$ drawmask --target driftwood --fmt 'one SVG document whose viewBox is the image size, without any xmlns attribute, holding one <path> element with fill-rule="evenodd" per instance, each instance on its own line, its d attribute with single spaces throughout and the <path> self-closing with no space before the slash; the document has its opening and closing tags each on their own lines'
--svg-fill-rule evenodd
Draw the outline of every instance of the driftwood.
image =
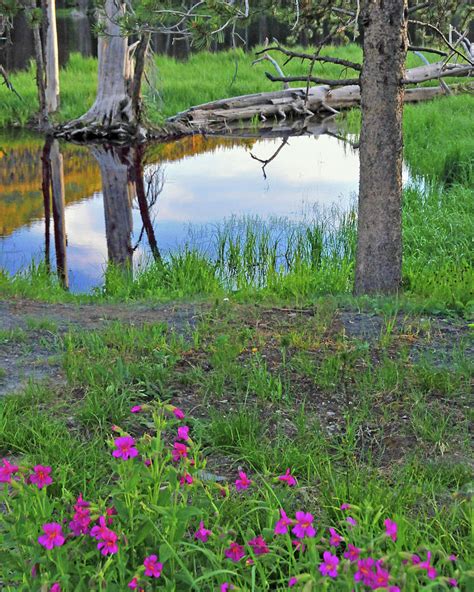
<svg viewBox="0 0 474 592">
<path fill-rule="evenodd" d="M 305 88 L 294 88 L 246 95 L 219 100 L 193 107 L 169 119 L 170 123 L 188 125 L 191 129 L 211 132 L 222 130 L 234 131 L 240 127 L 251 127 L 246 122 L 250 121 L 259 127 L 269 119 L 282 121 L 296 117 L 301 117 L 307 120 L 314 116 L 326 117 L 337 112 L 360 104 L 360 84 L 352 84 L 356 80 L 350 79 L 351 84 L 339 85 L 340 81 L 327 81 L 331 83 Z M 462 63 L 448 63 L 442 61 L 427 65 L 420 66 L 406 71 L 404 84 L 410 85 L 447 77 L 465 77 L 474 75 L 474 65 Z M 420 102 L 450 93 L 447 87 L 412 87 L 405 90 L 405 102 Z M 278 77 L 266 74 L 272 80 L 281 82 L 298 80 L 307 81 L 308 77 Z"/>
</svg>

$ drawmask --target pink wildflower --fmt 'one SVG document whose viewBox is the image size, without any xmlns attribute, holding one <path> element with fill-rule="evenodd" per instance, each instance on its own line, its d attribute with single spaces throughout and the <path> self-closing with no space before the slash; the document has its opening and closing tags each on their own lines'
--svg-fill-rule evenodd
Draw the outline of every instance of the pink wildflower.
<svg viewBox="0 0 474 592">
<path fill-rule="evenodd" d="M 49 592 L 61 592 L 61 588 L 59 582 L 58 584 L 57 582 L 53 584 L 50 589 Z"/>
<path fill-rule="evenodd" d="M 188 449 L 186 445 L 176 442 L 175 441 L 172 451 L 172 458 L 174 462 L 179 462 L 182 458 L 186 458 L 188 454 Z"/>
<path fill-rule="evenodd" d="M 347 549 L 344 553 L 344 558 L 348 559 L 352 562 L 358 561 L 359 557 L 360 557 L 361 549 L 357 547 L 350 543 L 349 543 L 347 547 Z"/>
<path fill-rule="evenodd" d="M 89 507 L 89 503 L 83 500 L 82 494 L 80 494 L 74 506 L 75 512 L 69 526 L 75 536 L 78 536 L 82 534 L 87 534 L 89 526 L 91 521 Z"/>
<path fill-rule="evenodd" d="M 135 577 L 128 583 L 128 588 L 135 590 L 138 586 L 138 579 L 139 578 Z"/>
<path fill-rule="evenodd" d="M 231 542 L 229 546 L 224 553 L 226 558 L 227 558 L 234 562 L 239 562 L 243 558 L 245 554 L 244 547 L 235 542 Z"/>
<path fill-rule="evenodd" d="M 296 514 L 296 523 L 292 530 L 296 537 L 301 539 L 305 537 L 313 538 L 316 534 L 316 531 L 312 524 L 314 519 L 313 515 L 309 513 L 298 511 Z"/>
<path fill-rule="evenodd" d="M 97 546 L 98 549 L 101 550 L 101 554 L 105 556 L 109 554 L 116 554 L 118 551 L 118 546 L 117 542 L 118 538 L 116 533 L 111 530 L 107 529 L 107 531 L 99 542 Z"/>
<path fill-rule="evenodd" d="M 90 531 L 90 536 L 96 539 L 96 540 L 100 540 L 107 536 L 109 530 L 107 526 L 106 519 L 104 516 L 100 516 L 99 520 L 99 524 L 94 526 Z"/>
<path fill-rule="evenodd" d="M 115 458 L 121 458 L 125 460 L 138 456 L 138 451 L 135 447 L 135 441 L 133 437 L 127 436 L 122 436 L 114 440 L 114 444 L 117 448 L 112 453 Z"/>
<path fill-rule="evenodd" d="M 306 549 L 306 545 L 300 540 L 296 539 L 294 540 L 292 540 L 292 544 L 295 548 L 295 550 L 301 552 L 299 553 L 304 553 Z"/>
<path fill-rule="evenodd" d="M 143 462 L 146 467 L 150 467 L 152 464 L 152 463 L 151 459 L 145 459 Z"/>
<path fill-rule="evenodd" d="M 375 563 L 373 558 L 368 557 L 370 558 L 358 560 L 357 565 L 358 568 L 354 575 L 354 580 L 359 582 L 360 580 L 365 585 L 371 587 L 372 583 L 374 575 L 375 575 L 373 569 Z"/>
<path fill-rule="evenodd" d="M 431 553 L 429 550 L 427 553 L 427 560 L 419 563 L 418 566 L 422 569 L 426 570 L 426 574 L 429 579 L 435 579 L 437 575 L 437 571 L 436 570 L 431 564 Z"/>
<path fill-rule="evenodd" d="M 142 410 L 143 409 L 141 405 L 134 405 L 136 406 L 132 406 L 132 408 L 130 410 L 132 414 L 136 414 L 141 412 Z"/>
<path fill-rule="evenodd" d="M 400 588 L 397 586 L 389 586 L 388 591 L 389 592 L 401 592 Z"/>
<path fill-rule="evenodd" d="M 181 426 L 179 427 L 178 428 L 178 439 L 186 441 L 190 440 L 189 439 L 189 429 L 191 429 L 187 426 Z"/>
<path fill-rule="evenodd" d="M 38 541 L 41 545 L 50 550 L 57 546 L 61 546 L 65 543 L 65 538 L 62 532 L 62 526 L 58 523 L 45 523 L 42 527 L 45 534 L 41 535 L 38 539 Z"/>
<path fill-rule="evenodd" d="M 113 516 L 117 515 L 117 511 L 115 507 L 113 506 L 105 509 L 105 514 L 107 517 L 107 525 L 109 525 L 109 526 L 113 524 Z"/>
<path fill-rule="evenodd" d="M 347 503 L 343 503 L 342 505 L 341 503 L 340 509 L 343 511 L 347 510 L 351 508 L 351 505 Z"/>
<path fill-rule="evenodd" d="M 448 560 L 452 562 L 456 562 L 457 560 L 457 556 L 453 554 L 451 554 L 450 556 L 449 554 Z"/>
<path fill-rule="evenodd" d="M 285 473 L 286 474 L 278 476 L 278 480 L 286 483 L 289 487 L 294 487 L 297 483 L 296 478 L 290 473 L 290 469 L 288 468 Z"/>
<path fill-rule="evenodd" d="M 288 517 L 283 509 L 280 509 L 280 513 L 281 517 L 277 522 L 274 529 L 274 533 L 280 535 L 286 534 L 288 531 L 288 527 L 293 524 L 293 520 L 289 518 Z"/>
<path fill-rule="evenodd" d="M 289 588 L 293 587 L 298 583 L 298 579 L 295 577 L 290 577 L 289 581 L 288 582 L 288 586 Z"/>
<path fill-rule="evenodd" d="M 352 526 L 356 526 L 357 525 L 357 521 L 352 517 L 350 517 L 350 516 L 346 518 L 347 523 Z"/>
<path fill-rule="evenodd" d="M 231 584 L 227 582 L 224 582 L 220 587 L 220 592 L 227 592 L 234 589 L 234 586 Z"/>
<path fill-rule="evenodd" d="M 325 551 L 323 555 L 323 561 L 318 568 L 323 576 L 328 576 L 333 578 L 337 577 L 338 572 L 337 572 L 339 561 L 338 557 L 332 554 L 329 551 Z"/>
<path fill-rule="evenodd" d="M 188 473 L 186 473 L 181 477 L 179 482 L 181 486 L 186 485 L 192 485 L 194 481 L 193 476 Z"/>
<path fill-rule="evenodd" d="M 206 543 L 208 539 L 212 534 L 212 531 L 205 528 L 204 523 L 205 522 L 201 521 L 200 520 L 199 527 L 197 530 L 194 535 L 195 537 L 196 538 L 204 543 Z"/>
<path fill-rule="evenodd" d="M 176 407 L 175 406 L 172 410 L 172 411 L 174 415 L 177 419 L 182 420 L 185 418 L 185 414 L 184 413 L 180 408 Z"/>
<path fill-rule="evenodd" d="M 329 530 L 331 535 L 330 540 L 330 545 L 334 547 L 338 547 L 343 539 L 341 535 L 339 535 L 335 529 L 331 527 Z"/>
<path fill-rule="evenodd" d="M 421 563 L 421 558 L 416 554 L 412 554 L 411 559 L 413 565 L 417 565 L 417 564 Z"/>
<path fill-rule="evenodd" d="M 372 589 L 384 588 L 388 588 L 390 574 L 379 565 L 376 566 L 376 572 L 373 576 L 372 583 L 371 585 Z"/>
<path fill-rule="evenodd" d="M 10 464 L 6 458 L 3 458 L 2 461 L 3 466 L 0 466 L 0 483 L 11 483 L 11 476 L 17 472 L 18 472 L 19 468 L 18 466 Z"/>
<path fill-rule="evenodd" d="M 146 557 L 144 561 L 145 571 L 145 576 L 157 578 L 161 576 L 163 565 L 159 563 L 156 555 L 151 555 Z"/>
<path fill-rule="evenodd" d="M 248 541 L 249 546 L 252 547 L 254 554 L 257 556 L 263 555 L 269 553 L 269 549 L 266 542 L 263 537 L 260 535 Z"/>
<path fill-rule="evenodd" d="M 457 587 L 458 586 L 458 582 L 455 578 L 452 578 L 448 579 L 448 584 L 453 587 Z"/>
<path fill-rule="evenodd" d="M 387 518 L 384 522 L 384 525 L 386 529 L 386 536 L 390 537 L 394 542 L 397 540 L 397 523 Z"/>
<path fill-rule="evenodd" d="M 40 489 L 53 483 L 53 481 L 50 475 L 52 469 L 48 466 L 37 465 L 33 467 L 33 474 L 29 478 L 29 482 L 35 484 Z"/>
<path fill-rule="evenodd" d="M 235 486 L 238 492 L 239 491 L 240 491 L 248 489 L 252 482 L 248 477 L 245 472 L 241 471 L 239 473 L 239 477 L 235 482 Z"/>
</svg>

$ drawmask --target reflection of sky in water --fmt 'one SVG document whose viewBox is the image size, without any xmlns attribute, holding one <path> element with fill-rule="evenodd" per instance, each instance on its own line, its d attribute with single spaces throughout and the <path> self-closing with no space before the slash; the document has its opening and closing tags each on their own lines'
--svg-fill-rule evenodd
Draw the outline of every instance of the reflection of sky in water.
<svg viewBox="0 0 474 592">
<path fill-rule="evenodd" d="M 252 215 L 267 219 L 274 216 L 285 216 L 295 219 L 301 219 L 303 208 L 314 205 L 328 207 L 335 203 L 344 209 L 349 206 L 357 189 L 358 177 L 358 155 L 342 143 L 328 136 L 291 138 L 275 160 L 268 165 L 266 181 L 263 177 L 260 163 L 250 157 L 249 149 L 243 146 L 197 155 L 164 165 L 164 189 L 151 213 L 159 248 L 164 254 L 179 247 L 189 236 L 189 224 L 204 225 L 220 221 L 233 215 Z M 65 218 L 68 242 L 67 259 L 71 290 L 84 291 L 100 284 L 107 257 L 103 203 L 101 193 L 96 193 L 88 199 L 67 206 Z M 27 227 L 19 228 L 9 236 L 0 239 L 0 265 L 13 273 L 28 265 L 32 259 L 41 260 L 44 250 L 44 221 L 35 221 Z M 281 139 L 256 142 L 251 152 L 260 158 L 269 158 L 280 145 Z M 134 229 L 131 245 L 135 246 L 142 225 L 139 211 L 134 203 L 133 215 Z M 146 256 L 146 244 L 137 249 L 135 257 Z M 54 262 L 54 242 L 51 222 L 51 261 Z M 158 165 L 151 165 L 147 170 L 149 174 Z"/>
</svg>

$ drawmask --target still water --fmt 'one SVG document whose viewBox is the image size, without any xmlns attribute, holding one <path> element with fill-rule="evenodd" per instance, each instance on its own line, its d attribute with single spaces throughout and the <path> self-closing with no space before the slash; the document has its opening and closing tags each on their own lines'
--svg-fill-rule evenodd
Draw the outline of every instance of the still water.
<svg viewBox="0 0 474 592">
<path fill-rule="evenodd" d="M 189 241 L 202 250 L 208 249 L 217 224 L 233 216 L 257 216 L 264 221 L 278 216 L 298 221 L 316 206 L 324 209 L 336 204 L 339 209 L 348 209 L 354 200 L 358 182 L 358 154 L 348 144 L 328 135 L 290 137 L 263 173 L 261 160 L 269 159 L 285 141 L 278 139 L 236 139 L 195 136 L 171 143 L 153 145 L 145 151 L 127 148 L 111 149 L 54 143 L 45 147 L 43 139 L 20 136 L 0 138 L 0 267 L 13 274 L 34 262 L 49 259 L 52 268 L 59 266 L 72 292 L 86 292 L 102 285 L 106 262 L 141 264 L 157 249 L 164 256 L 181 248 Z M 44 197 L 46 162 L 50 162 L 49 174 L 59 179 L 62 175 L 64 190 L 59 198 Z"/>
</svg>

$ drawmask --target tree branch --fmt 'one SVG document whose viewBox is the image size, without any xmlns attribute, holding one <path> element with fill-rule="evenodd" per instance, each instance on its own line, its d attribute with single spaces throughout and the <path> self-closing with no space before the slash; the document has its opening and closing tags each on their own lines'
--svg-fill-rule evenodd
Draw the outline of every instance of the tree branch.
<svg viewBox="0 0 474 592">
<path fill-rule="evenodd" d="M 363 70 L 360 64 L 345 59 L 328 56 L 311 54 L 289 50 L 279 45 L 276 45 L 256 52 L 256 55 L 260 55 L 270 51 L 279 51 L 291 59 L 295 58 L 298 59 L 316 61 L 336 64 L 359 71 Z"/>
<path fill-rule="evenodd" d="M 265 72 L 266 77 L 273 82 L 307 82 L 308 80 L 317 84 L 327 85 L 332 87 L 350 85 L 355 85 L 359 84 L 359 78 L 345 79 L 326 79 L 317 77 L 309 76 L 298 76 L 278 77 L 273 75 L 268 72 Z"/>
<path fill-rule="evenodd" d="M 21 96 L 14 87 L 10 80 L 9 81 L 8 75 L 6 71 L 2 65 L 0 65 L 0 75 L 3 79 L 3 84 L 21 100 L 23 100 Z"/>
</svg>

